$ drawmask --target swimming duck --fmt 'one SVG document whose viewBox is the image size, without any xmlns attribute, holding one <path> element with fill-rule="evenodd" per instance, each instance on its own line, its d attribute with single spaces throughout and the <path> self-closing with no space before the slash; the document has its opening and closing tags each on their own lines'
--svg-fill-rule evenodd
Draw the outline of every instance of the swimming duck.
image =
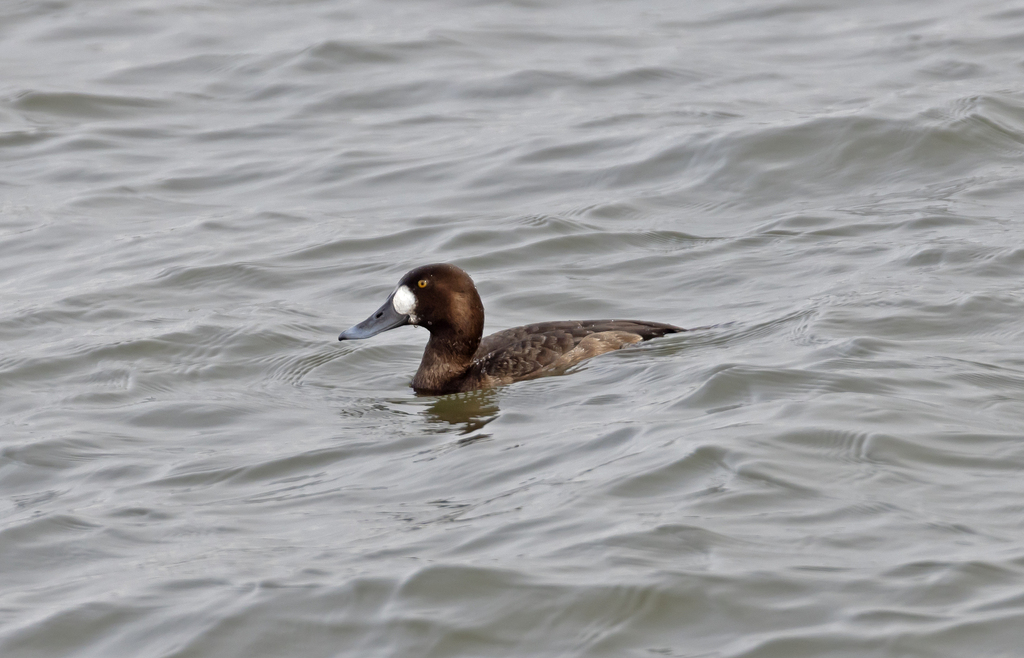
<svg viewBox="0 0 1024 658">
<path fill-rule="evenodd" d="M 601 320 L 545 322 L 504 330 L 483 338 L 484 308 L 472 279 L 465 271 L 451 264 L 432 264 L 419 267 L 407 273 L 381 307 L 367 319 L 341 333 L 338 340 L 365 339 L 391 329 L 410 324 L 426 328 L 431 333 L 421 363 L 411 385 L 419 393 L 448 394 L 498 386 L 559 372 L 585 359 L 634 343 L 686 330 L 669 324 L 627 320 Z"/>
</svg>

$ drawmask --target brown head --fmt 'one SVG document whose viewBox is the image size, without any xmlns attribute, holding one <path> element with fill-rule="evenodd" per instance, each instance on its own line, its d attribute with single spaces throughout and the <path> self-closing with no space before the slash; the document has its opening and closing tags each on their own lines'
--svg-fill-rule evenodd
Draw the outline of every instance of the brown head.
<svg viewBox="0 0 1024 658">
<path fill-rule="evenodd" d="M 379 310 L 364 321 L 341 333 L 339 340 L 368 338 L 384 331 L 408 324 L 424 327 L 431 333 L 431 341 L 438 348 L 460 354 L 473 354 L 478 346 L 483 332 L 484 316 L 483 306 L 473 281 L 465 271 L 451 264 L 432 264 L 419 267 L 407 273 Z"/>
</svg>

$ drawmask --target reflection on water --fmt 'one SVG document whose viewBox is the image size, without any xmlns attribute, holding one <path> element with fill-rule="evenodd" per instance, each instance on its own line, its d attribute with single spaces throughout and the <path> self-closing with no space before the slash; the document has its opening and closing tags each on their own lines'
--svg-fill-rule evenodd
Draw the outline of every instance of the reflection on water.
<svg viewBox="0 0 1024 658">
<path fill-rule="evenodd" d="M 498 404 L 498 392 L 494 389 L 490 389 L 440 396 L 429 396 L 422 393 L 419 397 L 433 399 L 424 412 L 425 417 L 432 423 L 454 426 L 460 434 L 468 434 L 482 428 L 496 418 L 500 410 Z M 486 437 L 486 434 L 472 437 L 473 441 Z"/>
</svg>

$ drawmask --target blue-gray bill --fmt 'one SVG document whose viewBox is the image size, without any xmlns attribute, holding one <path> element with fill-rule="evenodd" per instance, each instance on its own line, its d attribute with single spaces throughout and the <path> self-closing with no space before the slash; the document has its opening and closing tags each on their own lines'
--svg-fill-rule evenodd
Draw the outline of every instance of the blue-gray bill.
<svg viewBox="0 0 1024 658">
<path fill-rule="evenodd" d="M 406 314 L 402 314 L 395 310 L 393 303 L 394 292 L 380 308 L 364 321 L 342 332 L 339 336 L 339 341 L 369 338 L 385 331 L 408 324 L 410 316 Z"/>
</svg>

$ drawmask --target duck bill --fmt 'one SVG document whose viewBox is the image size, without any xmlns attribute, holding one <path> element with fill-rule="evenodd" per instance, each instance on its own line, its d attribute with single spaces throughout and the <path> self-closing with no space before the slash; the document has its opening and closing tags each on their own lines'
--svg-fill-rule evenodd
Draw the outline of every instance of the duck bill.
<svg viewBox="0 0 1024 658">
<path fill-rule="evenodd" d="M 380 308 L 364 321 L 346 330 L 339 335 L 339 341 L 369 338 L 383 332 L 408 324 L 410 319 L 410 315 L 398 313 L 394 308 L 393 301 L 393 293 Z"/>
</svg>

